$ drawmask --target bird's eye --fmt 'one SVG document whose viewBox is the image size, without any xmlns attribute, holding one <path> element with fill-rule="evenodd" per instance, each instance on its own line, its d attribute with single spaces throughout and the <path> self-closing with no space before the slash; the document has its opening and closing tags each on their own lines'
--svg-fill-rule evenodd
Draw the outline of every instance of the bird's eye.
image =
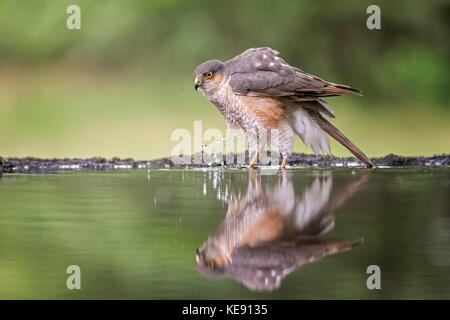
<svg viewBox="0 0 450 320">
<path fill-rule="evenodd" d="M 210 79 L 212 78 L 213 74 L 212 72 L 208 72 L 206 75 L 207 78 Z"/>
</svg>

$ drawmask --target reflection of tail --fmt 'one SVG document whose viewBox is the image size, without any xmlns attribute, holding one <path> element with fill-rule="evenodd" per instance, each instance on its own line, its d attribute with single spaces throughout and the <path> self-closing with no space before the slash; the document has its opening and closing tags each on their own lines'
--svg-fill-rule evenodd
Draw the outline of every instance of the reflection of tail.
<svg viewBox="0 0 450 320">
<path fill-rule="evenodd" d="M 363 243 L 363 239 L 357 239 L 359 240 L 347 241 L 340 241 L 328 242 L 326 245 L 326 249 L 327 255 L 329 254 L 333 254 L 345 251 L 349 251 L 350 250 L 354 247 L 359 245 Z"/>
<path fill-rule="evenodd" d="M 375 164 L 355 145 L 341 132 L 323 117 L 319 113 L 317 116 L 317 121 L 320 127 L 337 141 L 343 145 L 353 154 L 360 160 L 366 164 L 370 168 L 375 166 Z"/>
<path fill-rule="evenodd" d="M 343 188 L 338 191 L 321 210 L 321 214 L 324 215 L 337 209 L 357 192 L 361 189 L 362 186 L 366 183 L 369 178 L 369 175 L 362 175 Z"/>
</svg>

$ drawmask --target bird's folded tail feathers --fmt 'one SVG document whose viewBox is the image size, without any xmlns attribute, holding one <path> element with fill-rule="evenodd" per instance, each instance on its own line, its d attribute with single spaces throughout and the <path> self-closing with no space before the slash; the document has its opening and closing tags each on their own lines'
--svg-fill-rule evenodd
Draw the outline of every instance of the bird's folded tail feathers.
<svg viewBox="0 0 450 320">
<path fill-rule="evenodd" d="M 328 121 L 323 117 L 319 114 L 317 118 L 318 123 L 321 128 L 332 137 L 337 141 L 343 145 L 353 154 L 360 160 L 366 164 L 370 168 L 375 167 L 375 164 L 355 145 L 341 132 Z"/>
<path fill-rule="evenodd" d="M 346 85 L 328 82 L 326 88 L 327 92 L 339 94 L 353 94 L 357 95 L 362 96 L 362 94 L 359 90 Z"/>
</svg>

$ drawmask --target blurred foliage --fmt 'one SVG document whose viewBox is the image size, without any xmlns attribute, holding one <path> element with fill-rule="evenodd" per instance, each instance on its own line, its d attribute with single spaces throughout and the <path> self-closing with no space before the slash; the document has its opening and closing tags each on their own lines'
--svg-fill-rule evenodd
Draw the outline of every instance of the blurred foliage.
<svg viewBox="0 0 450 320">
<path fill-rule="evenodd" d="M 444 0 L 420 1 L 378 1 L 381 11 L 381 30 L 366 29 L 367 8 L 373 1 L 300 1 L 296 0 L 266 1 L 134 0 L 130 1 L 46 0 L 28 2 L 9 0 L 0 0 L 0 136 L 0 153 L 4 156 L 128 156 L 146 158 L 168 154 L 171 149 L 170 132 L 179 127 L 191 129 L 193 120 L 203 120 L 205 127 L 225 128 L 224 121 L 216 109 L 192 89 L 191 74 L 197 65 L 207 59 L 216 58 L 226 60 L 250 47 L 269 46 L 277 49 L 288 62 L 327 80 L 351 85 L 363 91 L 365 97 L 345 97 L 329 100 L 337 112 L 336 124 L 370 155 L 382 155 L 393 152 L 411 155 L 448 152 L 450 147 L 449 108 L 449 33 L 450 3 Z M 66 9 L 71 3 L 81 6 L 81 30 L 67 30 L 66 25 Z M 336 145 L 333 152 L 337 155 L 348 155 L 347 151 Z M 308 151 L 298 141 L 296 151 Z"/>
<path fill-rule="evenodd" d="M 148 63 L 150 67 L 179 76 L 188 77 L 195 66 L 205 59 L 216 57 L 226 60 L 249 47 L 270 46 L 280 51 L 289 62 L 332 81 L 343 81 L 359 87 L 372 98 L 403 98 L 407 95 L 420 96 L 438 102 L 445 102 L 448 98 L 449 72 L 449 40 L 450 2 L 443 0 L 415 1 L 413 6 L 409 1 L 380 1 L 382 30 L 368 30 L 365 25 L 368 15 L 365 11 L 372 1 L 300 1 L 296 0 L 276 1 L 227 1 L 171 0 L 97 1 L 77 0 L 21 2 L 12 0 L 2 0 L 0 4 L 0 58 L 3 63 L 20 63 L 24 64 L 51 63 L 62 59 L 94 64 L 107 68 L 116 68 L 120 65 Z M 80 5 L 82 13 L 82 29 L 78 31 L 68 30 L 65 26 L 66 17 L 65 8 L 71 4 Z"/>
</svg>

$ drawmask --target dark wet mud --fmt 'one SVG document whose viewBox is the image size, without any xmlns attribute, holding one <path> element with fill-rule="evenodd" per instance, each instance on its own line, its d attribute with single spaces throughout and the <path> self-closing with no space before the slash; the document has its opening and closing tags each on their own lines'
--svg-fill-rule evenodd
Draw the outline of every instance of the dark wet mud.
<svg viewBox="0 0 450 320">
<path fill-rule="evenodd" d="M 217 163 L 187 164 L 180 164 L 174 163 L 170 157 L 161 158 L 147 161 L 128 158 L 124 159 L 117 158 L 107 159 L 99 157 L 84 159 L 75 158 L 71 159 L 45 159 L 29 157 L 23 158 L 12 158 L 0 157 L 0 175 L 7 173 L 49 173 L 64 170 L 112 170 L 131 169 L 166 168 L 199 168 L 218 167 L 223 166 L 226 161 L 224 156 L 223 163 Z M 295 167 L 362 167 L 365 165 L 354 157 L 334 157 L 310 155 L 301 153 L 294 153 L 290 158 L 288 162 L 288 166 Z M 407 157 L 391 154 L 386 156 L 370 159 L 379 167 L 426 166 L 446 166 L 450 165 L 450 154 L 446 154 L 430 156 Z M 225 165 L 230 168 L 245 167 L 245 165 L 227 164 Z M 246 155 L 246 163 L 248 163 L 248 155 Z"/>
</svg>

